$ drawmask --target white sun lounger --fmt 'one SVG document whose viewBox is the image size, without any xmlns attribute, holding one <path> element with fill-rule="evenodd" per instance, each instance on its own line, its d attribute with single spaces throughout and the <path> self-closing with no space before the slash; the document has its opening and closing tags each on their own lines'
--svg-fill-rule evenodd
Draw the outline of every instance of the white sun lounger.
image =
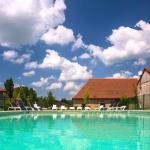
<svg viewBox="0 0 150 150">
<path fill-rule="evenodd" d="M 33 103 L 33 107 L 37 110 L 40 111 L 41 107 L 39 106 L 35 103 L 34 105 Z"/>
<path fill-rule="evenodd" d="M 10 110 L 16 110 L 14 111 L 18 110 L 21 111 L 21 107 L 20 106 L 16 106 L 16 104 L 12 103 L 11 102 L 11 106 L 7 109 Z"/>
<path fill-rule="evenodd" d="M 86 108 L 85 106 L 85 110 L 91 110 L 91 108 L 87 106 Z"/>
<path fill-rule="evenodd" d="M 69 110 L 75 110 L 75 107 L 69 107 Z"/>
<path fill-rule="evenodd" d="M 122 110 L 122 111 L 126 109 L 126 106 L 119 106 L 121 107 L 116 107 L 115 110 Z"/>
<path fill-rule="evenodd" d="M 59 108 L 55 105 L 53 105 L 52 108 L 52 110 L 57 110 Z"/>
<path fill-rule="evenodd" d="M 82 107 L 80 106 L 76 108 L 78 109 L 76 110 L 82 110 Z"/>
<path fill-rule="evenodd" d="M 67 110 L 67 109 L 63 104 L 60 108 L 60 110 Z"/>
</svg>

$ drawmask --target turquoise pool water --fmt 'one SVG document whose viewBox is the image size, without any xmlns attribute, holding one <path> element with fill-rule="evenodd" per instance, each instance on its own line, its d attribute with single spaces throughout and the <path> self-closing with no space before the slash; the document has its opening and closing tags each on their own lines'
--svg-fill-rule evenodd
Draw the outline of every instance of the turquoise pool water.
<svg viewBox="0 0 150 150">
<path fill-rule="evenodd" d="M 150 113 L 146 114 L 134 113 L 130 114 L 126 112 L 118 113 L 102 112 L 104 113 L 96 112 L 82 112 L 74 113 L 70 112 L 62 113 L 55 113 L 49 112 L 47 113 L 42 113 L 26 114 L 10 116 L 0 117 L 0 149 L 3 150 L 66 150 L 150 150 Z"/>
</svg>

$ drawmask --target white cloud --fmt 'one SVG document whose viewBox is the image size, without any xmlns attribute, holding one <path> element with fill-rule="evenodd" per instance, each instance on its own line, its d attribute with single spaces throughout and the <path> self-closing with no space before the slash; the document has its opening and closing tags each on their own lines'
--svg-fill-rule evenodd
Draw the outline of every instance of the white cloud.
<svg viewBox="0 0 150 150">
<path fill-rule="evenodd" d="M 20 56 L 17 58 L 18 59 L 11 61 L 17 64 L 21 64 L 25 62 L 26 61 L 30 60 L 31 56 L 31 54 L 24 54 Z"/>
<path fill-rule="evenodd" d="M 25 69 L 35 69 L 39 66 L 38 65 L 37 61 L 31 61 L 33 62 L 29 62 L 25 64 Z"/>
<path fill-rule="evenodd" d="M 72 62 L 64 57 L 61 57 L 56 51 L 52 50 L 48 49 L 50 50 L 46 50 L 47 53 L 45 58 L 43 60 L 42 64 L 39 64 L 39 68 L 48 68 L 57 69 L 61 71 L 59 79 L 60 80 L 64 81 L 69 80 L 78 80 L 82 79 L 83 80 L 88 79 L 92 77 L 92 71 L 87 68 L 86 66 L 82 66 L 76 62 Z"/>
<path fill-rule="evenodd" d="M 77 83 L 73 81 L 69 81 L 67 82 L 66 83 L 64 87 L 64 91 L 69 91 L 69 95 L 73 96 L 73 95 L 77 93 L 77 90 L 78 92 L 81 87 L 82 85 L 83 87 L 83 83 Z"/>
<path fill-rule="evenodd" d="M 0 27 L 0 45 L 3 46 L 9 46 L 9 47 L 13 46 L 15 47 L 21 45 L 29 44 L 33 44 L 39 40 L 42 35 L 50 29 L 56 27 L 60 24 L 61 24 L 65 21 L 65 17 L 64 12 L 66 8 L 66 6 L 64 2 L 64 0 L 55 0 L 55 2 L 53 5 L 53 0 L 27 0 L 23 1 L 17 0 L 4 0 L 6 1 L 1 0 L 0 3 L 0 16 L 1 20 Z"/>
<path fill-rule="evenodd" d="M 22 75 L 26 77 L 35 75 L 35 71 L 31 71 L 27 72 L 24 72 Z"/>
<path fill-rule="evenodd" d="M 138 76 L 142 75 L 142 71 L 143 72 L 141 69 L 139 72 L 138 70 Z"/>
<path fill-rule="evenodd" d="M 137 66 L 144 65 L 146 64 L 146 60 L 141 58 L 138 59 L 138 60 L 133 63 L 133 65 Z"/>
<path fill-rule="evenodd" d="M 76 39 L 74 39 L 74 42 L 72 46 L 72 50 L 75 50 L 80 48 L 84 48 L 85 44 L 84 44 L 82 39 L 83 37 L 79 34 L 78 34 Z"/>
<path fill-rule="evenodd" d="M 67 81 L 64 87 L 64 90 L 67 91 L 74 90 L 78 90 L 79 89 L 81 85 L 80 84 L 76 84 L 76 83 L 72 81 L 68 81 L 68 83 Z"/>
<path fill-rule="evenodd" d="M 91 56 L 87 53 L 84 53 L 78 57 L 81 59 L 89 59 L 90 57 Z"/>
<path fill-rule="evenodd" d="M 55 29 L 49 29 L 49 31 L 42 35 L 44 36 L 41 37 L 41 41 L 42 39 L 45 43 L 50 44 L 56 44 L 65 45 L 73 41 L 74 39 L 74 35 L 72 29 L 69 29 L 61 25 L 60 25 Z"/>
<path fill-rule="evenodd" d="M 39 81 L 35 81 L 31 83 L 33 84 L 30 85 L 37 87 L 42 87 L 48 85 L 49 78 L 47 77 L 48 78 L 41 77 Z"/>
<path fill-rule="evenodd" d="M 46 78 L 42 77 L 41 76 L 40 80 L 32 82 L 31 85 L 35 87 L 39 87 L 48 86 L 49 84 L 49 80 L 52 80 L 56 78 L 52 75 L 49 77 L 44 77 Z"/>
<path fill-rule="evenodd" d="M 17 52 L 13 50 L 7 50 L 9 51 L 4 51 L 2 55 L 5 60 L 12 62 L 15 64 L 21 64 L 29 60 L 30 60 L 31 56 L 31 54 L 25 54 L 19 55 L 18 52 Z"/>
<path fill-rule="evenodd" d="M 98 46 L 92 45 L 85 46 L 90 52 L 92 56 L 101 60 L 104 64 L 109 65 L 113 65 L 111 64 L 122 62 L 126 60 L 133 59 L 138 58 L 136 59 L 149 57 L 150 53 L 150 24 L 145 22 L 141 20 L 136 25 L 137 28 L 138 26 L 138 29 L 134 29 L 129 27 L 126 27 L 122 26 L 117 29 L 113 30 L 113 33 L 108 37 L 108 41 L 113 45 L 104 49 Z"/>
<path fill-rule="evenodd" d="M 53 90 L 62 88 L 62 83 L 60 82 L 56 82 L 54 83 L 53 83 L 45 89 L 49 90 Z"/>
<path fill-rule="evenodd" d="M 77 56 L 74 56 L 72 59 L 72 61 L 77 61 L 78 57 L 77 59 Z"/>
<path fill-rule="evenodd" d="M 18 53 L 16 51 L 12 50 L 7 50 L 9 51 L 4 51 L 2 55 L 4 59 L 8 60 L 13 59 L 15 59 L 18 55 Z"/>
<path fill-rule="evenodd" d="M 115 73 L 111 76 L 114 78 L 128 78 L 132 77 L 132 72 L 128 71 L 121 71 L 117 73 Z"/>
</svg>

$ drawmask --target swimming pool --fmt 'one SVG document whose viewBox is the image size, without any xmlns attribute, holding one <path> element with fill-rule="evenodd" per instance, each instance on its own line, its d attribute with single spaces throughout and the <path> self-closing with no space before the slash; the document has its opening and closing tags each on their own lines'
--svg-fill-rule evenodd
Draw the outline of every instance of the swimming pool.
<svg viewBox="0 0 150 150">
<path fill-rule="evenodd" d="M 21 150 L 19 149 L 28 150 L 32 150 L 36 149 L 45 150 L 150 150 L 150 113 L 144 113 L 112 112 L 44 112 L 36 113 L 37 112 L 29 114 L 21 114 L 17 115 L 0 117 L 0 149 L 5 150 Z"/>
</svg>

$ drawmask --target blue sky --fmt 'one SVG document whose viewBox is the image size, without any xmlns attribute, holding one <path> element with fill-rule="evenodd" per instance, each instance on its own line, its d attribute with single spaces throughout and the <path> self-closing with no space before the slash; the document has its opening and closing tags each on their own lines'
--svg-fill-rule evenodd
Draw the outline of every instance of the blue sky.
<svg viewBox="0 0 150 150">
<path fill-rule="evenodd" d="M 14 80 L 15 86 L 25 85 L 36 89 L 39 95 L 45 95 L 50 89 L 58 99 L 65 98 L 71 98 L 89 78 L 104 78 L 111 77 L 115 78 L 134 77 L 138 77 L 143 69 L 150 66 L 150 22 L 149 24 L 150 17 L 149 0 L 130 0 L 123 1 L 117 0 L 113 1 L 107 0 L 55 0 L 55 2 L 52 0 L 26 0 L 25 2 L 16 0 L 13 1 L 9 0 L 0 0 L 0 69 L 1 67 L 0 79 L 1 87 L 3 87 L 3 82 L 8 78 L 12 77 Z"/>
</svg>

